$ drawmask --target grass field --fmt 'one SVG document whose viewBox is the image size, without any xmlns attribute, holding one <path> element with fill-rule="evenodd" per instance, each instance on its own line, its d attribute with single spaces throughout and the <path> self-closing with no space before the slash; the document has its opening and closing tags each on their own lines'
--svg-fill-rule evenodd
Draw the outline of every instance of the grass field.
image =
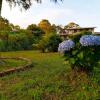
<svg viewBox="0 0 100 100">
<path fill-rule="evenodd" d="M 84 73 L 74 75 L 74 74 L 71 70 L 69 65 L 64 62 L 64 58 L 60 56 L 56 53 L 41 53 L 38 51 L 21 51 L 17 52 L 2 52 L 1 55 L 5 57 L 24 57 L 28 58 L 32 60 L 34 65 L 31 69 L 21 72 L 12 74 L 12 75 L 7 76 L 3 77 L 0 78 L 0 100 L 99 100 L 100 98 L 100 70 L 99 68 L 95 68 L 93 76 L 89 77 Z"/>
<path fill-rule="evenodd" d="M 27 64 L 27 62 L 22 60 L 10 59 L 3 59 L 3 63 L 5 63 L 1 65 L 0 68 L 0 72 L 11 69 L 17 67 L 23 66 L 23 65 Z"/>
</svg>

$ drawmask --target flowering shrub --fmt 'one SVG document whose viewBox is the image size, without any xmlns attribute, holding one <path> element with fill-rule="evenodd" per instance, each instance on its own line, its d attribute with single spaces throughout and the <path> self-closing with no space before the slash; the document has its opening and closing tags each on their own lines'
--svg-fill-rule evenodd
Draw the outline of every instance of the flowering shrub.
<svg viewBox="0 0 100 100">
<path fill-rule="evenodd" d="M 93 68 L 97 66 L 98 66 L 99 63 L 98 63 L 100 60 L 100 36 L 89 35 L 85 35 L 81 36 L 82 35 L 77 35 L 73 38 L 71 39 L 73 40 L 67 40 L 59 44 L 58 51 L 62 53 L 63 51 L 64 55 L 64 56 L 70 65 L 72 69 L 79 71 L 82 71 L 89 72 L 93 71 Z"/>
<path fill-rule="evenodd" d="M 80 38 L 80 42 L 82 46 L 91 46 L 100 45 L 100 36 L 87 35 L 85 35 Z"/>
<path fill-rule="evenodd" d="M 64 53 L 62 52 L 70 51 L 75 45 L 75 43 L 71 40 L 67 40 L 63 41 L 63 42 L 59 44 L 58 51 L 59 52 Z"/>
</svg>

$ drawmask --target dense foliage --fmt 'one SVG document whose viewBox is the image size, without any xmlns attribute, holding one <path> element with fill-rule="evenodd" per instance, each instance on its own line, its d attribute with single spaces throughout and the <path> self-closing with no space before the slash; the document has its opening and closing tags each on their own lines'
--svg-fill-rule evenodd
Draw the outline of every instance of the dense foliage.
<svg viewBox="0 0 100 100">
<path fill-rule="evenodd" d="M 11 30 L 11 26 L 8 20 L 4 18 L 0 17 L 0 31 L 5 31 L 3 30 L 8 31 L 10 31 Z"/>
<path fill-rule="evenodd" d="M 9 32 L 1 32 L 0 35 L 0 51 L 12 51 L 21 50 L 25 50 L 32 49 L 32 44 L 34 43 L 34 39 L 35 37 L 31 34 L 26 32 L 22 33 L 24 32 L 17 33 Z"/>
<path fill-rule="evenodd" d="M 39 49 L 43 52 L 57 52 L 58 46 L 61 41 L 62 41 L 60 37 L 59 36 L 59 35 L 52 33 L 51 34 L 44 36 L 40 41 L 38 45 L 37 45 Z"/>
<path fill-rule="evenodd" d="M 78 34 L 74 36 L 70 36 L 70 37 L 72 40 L 68 41 L 70 40 L 67 40 L 61 43 L 59 46 L 58 50 L 64 53 L 64 55 L 69 64 L 70 64 L 71 68 L 76 70 L 81 71 L 89 72 L 93 71 L 93 68 L 98 66 L 100 59 L 100 36 L 88 35 L 83 35 L 82 37 L 82 33 L 80 34 Z M 75 47 L 74 45 L 75 42 Z M 71 41 L 73 40 L 73 42 Z M 68 43 L 69 42 L 71 43 Z"/>
<path fill-rule="evenodd" d="M 71 22 L 63 28 L 66 28 L 64 29 L 69 28 L 77 28 L 81 27 L 77 24 L 73 22 Z"/>
<path fill-rule="evenodd" d="M 56 32 L 56 31 L 55 27 L 56 29 L 55 25 L 51 25 L 51 24 L 48 20 L 44 19 L 41 21 L 40 22 L 38 25 L 38 27 L 40 27 L 45 33 L 46 34 L 53 33 L 51 32 Z"/>
<path fill-rule="evenodd" d="M 9 22 L 7 19 L 1 17 L 0 20 L 0 51 L 12 51 L 23 50 L 27 50 L 38 49 L 43 51 L 43 52 L 47 51 L 52 52 L 56 52 L 57 50 L 58 45 L 61 41 L 61 38 L 56 34 L 56 30 L 57 26 L 54 24 L 52 25 L 49 21 L 45 19 L 41 21 L 40 22 L 38 25 L 34 24 L 28 25 L 27 29 L 21 29 L 19 25 L 14 25 L 10 23 Z"/>
</svg>

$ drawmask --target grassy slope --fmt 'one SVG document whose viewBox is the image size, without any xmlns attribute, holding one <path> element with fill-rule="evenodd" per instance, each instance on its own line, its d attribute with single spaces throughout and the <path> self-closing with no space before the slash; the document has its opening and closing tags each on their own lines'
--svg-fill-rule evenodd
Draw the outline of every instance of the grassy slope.
<svg viewBox="0 0 100 100">
<path fill-rule="evenodd" d="M 2 53 L 2 56 L 19 56 L 26 57 L 32 59 L 35 65 L 31 70 L 29 70 L 3 77 L 4 78 L 0 78 L 0 100 L 41 100 L 41 99 L 44 100 L 95 100 L 100 98 L 98 91 L 99 93 L 100 91 L 100 77 L 100 70 L 95 69 L 95 73 L 96 73 L 93 78 L 87 78 L 87 76 L 83 73 L 74 77 L 74 73 L 70 72 L 70 68 L 65 62 L 64 64 L 64 59 L 61 57 L 56 53 L 46 53 L 44 54 L 37 51 L 22 51 L 20 52 L 12 52 Z"/>
</svg>

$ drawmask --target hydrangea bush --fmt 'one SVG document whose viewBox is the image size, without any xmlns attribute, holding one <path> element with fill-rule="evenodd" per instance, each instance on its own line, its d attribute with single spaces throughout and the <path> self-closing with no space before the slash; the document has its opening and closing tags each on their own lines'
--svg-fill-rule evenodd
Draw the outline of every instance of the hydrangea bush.
<svg viewBox="0 0 100 100">
<path fill-rule="evenodd" d="M 82 46 L 96 46 L 100 45 L 100 36 L 87 35 L 85 35 L 80 38 L 80 42 Z"/>
<path fill-rule="evenodd" d="M 58 51 L 58 52 L 63 53 L 67 52 L 65 51 L 70 51 L 75 45 L 75 43 L 71 40 L 67 40 L 63 41 L 63 42 L 59 44 Z"/>
<path fill-rule="evenodd" d="M 83 36 L 79 34 L 77 35 L 71 37 L 73 38 L 63 41 L 63 42 L 59 44 L 58 50 L 59 52 L 64 54 L 64 56 L 70 65 L 72 69 L 79 71 L 83 71 L 88 72 L 86 73 L 92 72 L 94 67 L 98 66 L 98 65 L 100 61 L 100 36 L 90 35 L 83 35 Z"/>
</svg>

